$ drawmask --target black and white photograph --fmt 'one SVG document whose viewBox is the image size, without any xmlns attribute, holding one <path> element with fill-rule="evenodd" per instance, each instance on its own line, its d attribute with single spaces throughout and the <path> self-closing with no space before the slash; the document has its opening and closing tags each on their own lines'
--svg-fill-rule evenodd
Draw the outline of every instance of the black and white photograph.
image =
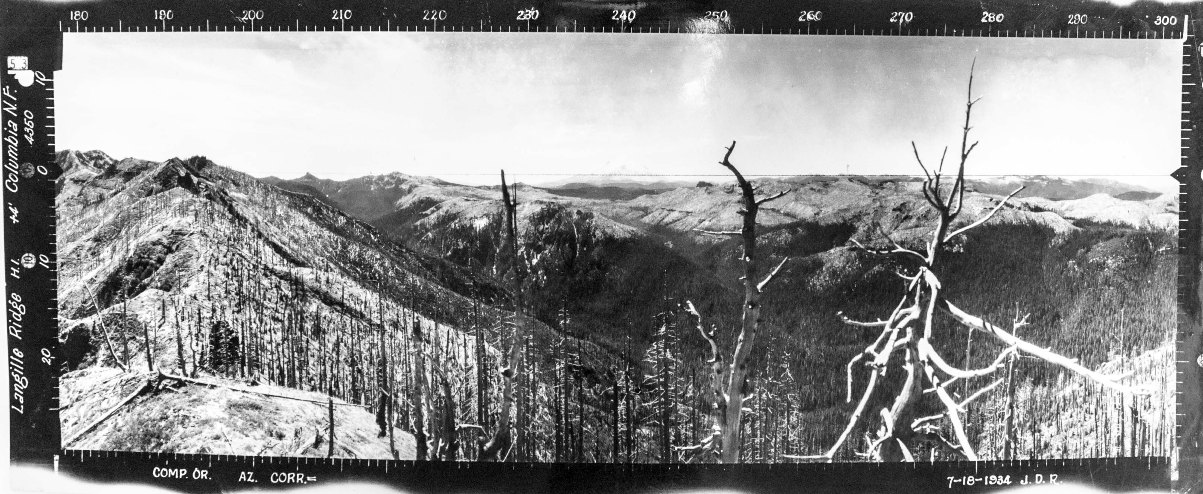
<svg viewBox="0 0 1203 494">
<path fill-rule="evenodd" d="M 1168 457 L 1174 450 L 1179 219 L 1178 182 L 1182 41 L 1029 38 L 402 32 L 64 34 L 63 69 L 55 78 L 58 329 L 63 368 L 58 403 L 63 449 L 252 456 L 553 463 L 817 463 Z"/>
</svg>

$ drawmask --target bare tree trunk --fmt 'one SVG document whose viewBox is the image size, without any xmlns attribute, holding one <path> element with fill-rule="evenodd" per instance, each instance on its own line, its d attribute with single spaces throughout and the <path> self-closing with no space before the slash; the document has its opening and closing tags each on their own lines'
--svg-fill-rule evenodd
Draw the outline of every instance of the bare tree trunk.
<svg viewBox="0 0 1203 494">
<path fill-rule="evenodd" d="M 1004 441 L 1003 460 L 1014 460 L 1015 452 L 1015 446 L 1017 439 L 1015 431 L 1015 367 L 1017 354 L 1012 353 L 1008 359 L 1006 375 L 1007 383 L 1004 428 L 1005 433 Z"/>
<path fill-rule="evenodd" d="M 417 451 L 417 460 L 421 461 L 429 459 L 429 438 L 427 432 L 427 417 L 425 413 L 426 409 L 426 374 L 424 348 L 425 339 L 419 323 L 415 321 L 413 328 L 413 336 L 416 347 L 414 356 L 416 365 L 415 372 L 416 381 L 412 390 L 412 398 L 414 409 L 414 413 L 412 421 Z"/>
<path fill-rule="evenodd" d="M 187 376 L 186 365 L 186 361 L 184 355 L 184 349 L 180 326 L 179 312 L 177 308 L 175 312 L 176 325 L 175 326 L 175 334 L 177 346 L 177 362 L 181 376 Z"/>
<path fill-rule="evenodd" d="M 515 461 L 523 462 L 528 460 L 527 450 L 529 446 L 527 432 L 529 424 L 528 412 L 530 408 L 529 403 L 530 395 L 528 387 L 531 381 L 527 371 L 527 351 L 528 341 L 525 335 L 520 335 L 517 342 L 521 349 L 518 353 L 515 381 L 515 385 L 517 392 L 515 412 L 515 430 L 514 457 Z M 514 330 L 517 331 L 517 320 Z"/>
<path fill-rule="evenodd" d="M 333 397 L 328 397 L 328 401 L 329 429 L 328 434 L 329 438 L 328 453 L 328 457 L 333 457 L 334 453 L 335 435 L 335 418 Z"/>
<path fill-rule="evenodd" d="M 122 282 L 122 319 L 120 335 L 122 340 L 123 354 L 124 368 L 129 368 L 130 353 L 128 341 L 129 337 L 129 327 L 127 305 L 127 295 L 128 282 Z"/>
<path fill-rule="evenodd" d="M 611 461 L 614 463 L 619 463 L 620 451 L 620 434 L 619 405 L 620 401 L 619 375 L 615 373 L 612 387 L 613 393 L 611 405 Z"/>
<path fill-rule="evenodd" d="M 459 443 L 457 434 L 456 409 L 454 398 L 449 380 L 445 372 L 435 368 L 443 395 L 443 406 L 439 420 L 440 428 L 441 426 L 438 456 L 445 461 L 454 461 L 458 460 Z"/>
<path fill-rule="evenodd" d="M 146 358 L 148 366 L 148 371 L 154 371 L 153 355 L 150 335 L 149 332 L 149 323 L 143 325 L 144 343 L 144 349 L 146 354 Z M 161 298 L 161 308 L 160 327 L 166 319 L 166 300 Z"/>
<path fill-rule="evenodd" d="M 399 456 L 395 443 L 395 432 L 396 426 L 395 407 L 397 399 L 396 382 L 396 359 L 389 359 L 389 364 L 386 369 L 388 394 L 387 395 L 388 404 L 387 417 L 387 423 L 389 438 L 389 444 L 390 454 L 396 460 Z M 390 350 L 394 349 L 396 337 L 396 329 L 395 325 L 391 337 L 387 340 Z M 396 356 L 396 351 L 390 351 L 390 356 Z M 396 325 L 400 325 L 400 320 L 395 320 Z"/>
<path fill-rule="evenodd" d="M 492 438 L 483 446 L 480 456 L 481 460 L 492 461 L 504 459 L 504 454 L 513 446 L 512 415 L 522 415 L 521 410 L 515 410 L 515 380 L 520 374 L 516 368 L 522 360 L 523 338 L 521 271 L 518 266 L 518 243 L 516 227 L 517 217 L 517 205 L 516 198 L 512 199 L 502 170 L 501 176 L 503 200 L 506 216 L 506 234 L 510 249 L 514 304 L 514 318 L 513 327 L 506 337 L 504 358 L 500 372 L 503 382 L 502 404 L 499 422 Z M 524 432 L 520 432 L 518 437 L 524 437 Z"/>
<path fill-rule="evenodd" d="M 563 356 L 563 338 L 553 348 L 553 366 L 552 415 L 554 424 L 553 429 L 553 462 L 562 462 L 564 450 L 565 410 L 563 406 L 563 400 L 565 380 L 565 362 Z"/>
<path fill-rule="evenodd" d="M 744 217 L 740 231 L 715 231 L 699 230 L 704 234 L 742 238 L 742 260 L 744 267 L 744 302 L 742 306 L 741 328 L 729 366 L 724 365 L 712 336 L 702 329 L 700 317 L 690 303 L 690 311 L 699 318 L 698 328 L 710 344 L 712 351 L 712 391 L 715 408 L 711 411 L 717 427 L 709 442 L 702 448 L 716 450 L 722 463 L 734 463 L 740 460 L 741 424 L 743 401 L 750 395 L 747 391 L 748 361 L 762 322 L 760 301 L 762 290 L 778 272 L 788 259 L 784 259 L 761 281 L 757 250 L 756 219 L 761 205 L 784 196 L 783 191 L 763 199 L 756 199 L 756 190 L 729 160 L 736 144 L 734 140 L 720 163 L 735 175 L 741 194 L 741 208 L 738 213 Z"/>
<path fill-rule="evenodd" d="M 475 361 L 477 384 L 477 425 L 487 430 L 490 426 L 489 421 L 488 393 L 489 385 L 487 367 L 488 356 L 485 350 L 485 338 L 479 318 L 479 294 L 473 297 L 473 319 L 475 335 L 474 347 L 475 351 Z"/>
<path fill-rule="evenodd" d="M 635 423 L 633 410 L 634 406 L 634 391 L 632 388 L 632 377 L 633 367 L 629 355 L 631 355 L 631 346 L 630 327 L 628 324 L 625 342 L 625 350 L 623 354 L 629 358 L 624 359 L 623 384 L 623 417 L 625 426 L 623 440 L 623 446 L 625 450 L 625 459 L 626 463 L 632 463 L 634 460 L 634 435 Z"/>
<path fill-rule="evenodd" d="M 525 307 L 523 303 L 523 290 L 524 272 L 520 257 L 517 209 L 517 184 L 514 183 L 508 199 L 503 196 L 506 201 L 508 234 L 511 253 L 512 289 L 514 296 L 514 322 L 515 344 L 519 349 L 516 355 L 516 368 L 515 385 L 518 391 L 517 402 L 515 413 L 515 431 L 516 435 L 515 460 L 521 462 L 528 461 L 529 446 L 528 431 L 529 427 L 530 393 L 528 387 L 532 381 L 527 370 L 527 361 L 529 338 L 524 330 L 523 321 Z"/>
</svg>

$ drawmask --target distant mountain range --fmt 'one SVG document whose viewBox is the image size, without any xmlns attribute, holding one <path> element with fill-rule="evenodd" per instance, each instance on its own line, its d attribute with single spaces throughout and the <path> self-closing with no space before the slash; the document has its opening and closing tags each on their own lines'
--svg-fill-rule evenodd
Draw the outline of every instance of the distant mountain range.
<svg viewBox="0 0 1203 494">
<path fill-rule="evenodd" d="M 562 204 L 591 211 L 611 221 L 609 232 L 620 236 L 654 225 L 689 232 L 697 228 L 720 229 L 736 225 L 734 184 L 725 182 L 648 182 L 601 177 L 574 177 L 557 185 L 521 186 L 519 194 L 526 202 Z M 1114 221 L 1134 226 L 1151 225 L 1168 228 L 1176 224 L 1177 204 L 1168 196 L 1137 186 L 1100 178 L 1071 179 L 1041 176 L 1017 176 L 968 180 L 968 202 L 981 210 L 1022 185 L 1018 201 L 1000 218 L 1043 223 L 1061 232 L 1073 229 L 1072 220 Z M 295 180 L 267 177 L 264 181 L 292 191 L 306 193 L 339 206 L 360 219 L 389 231 L 411 231 L 424 225 L 449 221 L 471 223 L 492 213 L 497 187 L 465 186 L 431 178 L 394 173 L 340 181 L 320 179 L 308 174 Z M 766 227 L 800 221 L 843 222 L 862 217 L 881 222 L 880 213 L 864 216 L 867 211 L 921 211 L 920 179 L 912 176 L 801 176 L 755 180 L 766 193 L 789 190 L 788 196 L 772 204 L 760 218 Z M 903 229 L 925 226 L 923 216 L 902 214 L 883 221 Z M 1061 213 L 1056 217 L 1040 214 L 1049 211 Z M 1093 197 L 1090 201 L 1061 204 Z"/>
<path fill-rule="evenodd" d="M 997 177 L 969 179 L 968 183 L 979 192 L 998 195 L 1008 194 L 1019 186 L 1025 187 L 1018 197 L 1039 197 L 1055 201 L 1081 199 L 1098 194 L 1105 194 L 1119 199 L 1140 201 L 1152 199 L 1162 194 L 1143 187 L 1103 178 L 1091 178 L 1069 179 L 1061 177 L 1039 176 L 1005 176 Z"/>
</svg>

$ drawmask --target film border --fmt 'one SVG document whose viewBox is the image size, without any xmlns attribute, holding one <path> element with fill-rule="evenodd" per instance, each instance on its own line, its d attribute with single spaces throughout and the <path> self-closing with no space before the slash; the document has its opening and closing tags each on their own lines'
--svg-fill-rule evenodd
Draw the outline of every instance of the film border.
<svg viewBox="0 0 1203 494">
<path fill-rule="evenodd" d="M 9 326 L 10 405 L 28 407 L 11 416 L 12 460 L 74 472 L 93 479 L 151 481 L 154 466 L 187 465 L 195 471 L 202 464 L 215 469 L 213 477 L 163 485 L 195 492 L 223 489 L 220 477 L 251 468 L 263 478 L 290 468 L 321 472 L 328 478 L 362 478 L 397 484 L 396 468 L 416 488 L 453 491 L 459 486 L 418 481 L 447 467 L 396 461 L 341 460 L 322 465 L 306 459 L 63 451 L 58 442 L 56 332 L 37 329 L 57 326 L 55 317 L 55 267 L 53 190 L 59 171 L 55 166 L 53 72 L 61 67 L 62 36 L 66 33 L 284 31 L 409 31 L 677 33 L 708 32 L 739 34 L 1183 39 L 1183 165 L 1174 175 L 1181 184 L 1180 266 L 1199 266 L 1203 260 L 1203 233 L 1197 226 L 1203 219 L 1203 181 L 1200 164 L 1203 64 L 1198 37 L 1200 4 L 1142 4 L 1125 9 L 1094 2 L 1050 6 L 1025 12 L 1011 11 L 1023 2 L 990 2 L 979 6 L 948 2 L 891 1 L 842 5 L 833 1 L 808 2 L 802 10 L 794 3 L 768 1 L 674 9 L 654 3 L 632 4 L 632 9 L 582 9 L 547 2 L 497 3 L 483 9 L 476 2 L 443 0 L 402 6 L 387 2 L 345 1 L 333 9 L 325 4 L 302 7 L 274 0 L 262 2 L 217 2 L 201 6 L 185 2 L 65 3 L 9 2 L 4 8 L 2 57 L 25 56 L 34 80 L 28 87 L 14 71 L 1 74 L 5 98 L 18 106 L 18 143 L 4 142 L 5 172 L 6 303 Z M 1066 479 L 1080 475 L 1108 487 L 1168 487 L 1170 469 L 1178 492 L 1194 492 L 1203 485 L 1203 454 L 1198 443 L 1203 432 L 1203 384 L 1198 357 L 1203 354 L 1203 308 L 1199 269 L 1179 271 L 1179 453 L 1173 460 L 1156 458 L 1018 462 L 1011 464 L 936 464 L 933 471 L 958 473 L 988 470 L 1018 474 L 1051 467 L 1069 468 Z M 747 487 L 763 471 L 792 484 L 761 486 L 765 492 L 798 486 L 797 482 L 847 482 L 859 468 L 842 464 L 819 466 L 766 465 L 725 467 L 588 466 L 506 465 L 474 466 L 507 481 L 497 485 L 517 489 L 533 486 L 558 491 L 590 484 L 601 489 L 592 474 L 615 481 L 609 487 L 638 491 L 652 478 L 676 487 L 725 485 Z M 928 472 L 889 474 L 897 486 L 942 485 Z M 1050 14 L 1065 21 L 1047 25 L 1030 21 Z M 882 475 L 895 466 L 869 466 Z M 1074 26 L 1073 15 L 1086 17 Z"/>
</svg>

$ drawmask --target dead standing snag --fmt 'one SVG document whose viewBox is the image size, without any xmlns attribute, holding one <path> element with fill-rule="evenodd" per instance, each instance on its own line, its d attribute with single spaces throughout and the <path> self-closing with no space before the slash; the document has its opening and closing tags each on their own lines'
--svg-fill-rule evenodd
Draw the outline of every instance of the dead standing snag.
<svg viewBox="0 0 1203 494">
<path fill-rule="evenodd" d="M 787 192 L 781 192 L 756 200 L 756 190 L 729 160 L 736 144 L 733 140 L 720 163 L 735 176 L 741 193 L 741 208 L 738 212 L 743 217 L 741 231 L 713 231 L 699 230 L 702 234 L 738 237 L 742 240 L 744 302 L 739 336 L 729 365 L 725 364 L 711 333 L 704 331 L 701 316 L 688 301 L 686 310 L 698 320 L 698 329 L 711 347 L 711 370 L 712 432 L 697 445 L 681 449 L 688 451 L 716 453 L 720 462 L 727 463 L 739 462 L 740 424 L 744 401 L 751 397 L 746 385 L 748 372 L 747 365 L 762 320 L 760 299 L 763 290 L 789 259 L 785 258 L 761 280 L 756 235 L 756 220 L 759 209 L 763 204 L 784 196 Z"/>
<path fill-rule="evenodd" d="M 514 327 L 507 335 L 500 373 L 503 383 L 502 404 L 500 417 L 493 436 L 481 446 L 479 459 L 486 461 L 504 460 L 514 441 L 511 412 L 515 407 L 515 379 L 520 378 L 524 336 L 522 332 L 523 322 L 521 288 L 522 281 L 521 272 L 518 266 L 517 211 L 517 199 L 511 195 L 502 170 L 501 175 L 502 184 L 501 188 L 506 216 L 506 235 L 511 257 L 511 267 L 513 271 L 514 309 Z M 518 439 L 521 444 L 524 437 L 522 418 L 523 411 L 520 409 L 515 412 L 519 418 L 517 426 Z M 522 387 L 519 382 L 518 388 Z"/>
<path fill-rule="evenodd" d="M 1011 330 L 1003 329 L 959 308 L 947 298 L 937 272 L 942 254 L 954 238 L 984 224 L 996 215 L 1023 187 L 1009 194 L 983 216 L 957 227 L 957 220 L 963 209 L 965 186 L 965 164 L 978 142 L 969 143 L 970 121 L 973 107 L 979 101 L 973 98 L 971 68 L 958 168 L 951 185 L 944 183 L 943 167 L 947 152 L 946 147 L 937 167 L 930 169 L 924 164 L 917 147 L 912 142 L 912 151 L 926 178 L 921 189 L 927 204 L 939 215 L 923 250 L 908 249 L 886 236 L 892 247 L 884 249 L 869 248 L 853 239 L 854 246 L 874 255 L 895 257 L 911 268 L 897 273 L 908 282 L 905 295 L 888 319 L 862 323 L 839 314 L 845 323 L 859 327 L 882 328 L 876 340 L 848 362 L 848 402 L 852 399 L 852 373 L 860 361 L 870 371 L 868 382 L 843 432 L 832 447 L 818 456 L 791 456 L 791 458 L 833 461 L 863 416 L 880 382 L 902 371 L 901 382 L 890 406 L 879 411 L 880 423 L 874 432 L 866 435 L 866 457 L 880 461 L 913 461 L 916 448 L 923 444 L 952 458 L 975 460 L 979 457 L 961 419 L 969 404 L 1001 385 L 1005 379 L 995 379 L 957 401 L 948 385 L 991 376 L 1004 368 L 1012 356 L 1021 353 L 1058 366 L 1117 391 L 1138 394 L 1147 391 L 1122 384 L 1115 379 L 1083 367 L 1073 360 L 1015 337 L 1014 330 L 1028 323 L 1025 317 L 1017 317 Z M 934 319 L 938 313 L 949 314 L 963 328 L 982 331 L 1006 346 L 988 366 L 980 369 L 960 369 L 948 363 L 932 345 Z M 919 401 L 935 395 L 944 412 L 924 417 L 916 417 Z M 953 437 L 946 437 L 941 422 L 949 426 Z"/>
</svg>

